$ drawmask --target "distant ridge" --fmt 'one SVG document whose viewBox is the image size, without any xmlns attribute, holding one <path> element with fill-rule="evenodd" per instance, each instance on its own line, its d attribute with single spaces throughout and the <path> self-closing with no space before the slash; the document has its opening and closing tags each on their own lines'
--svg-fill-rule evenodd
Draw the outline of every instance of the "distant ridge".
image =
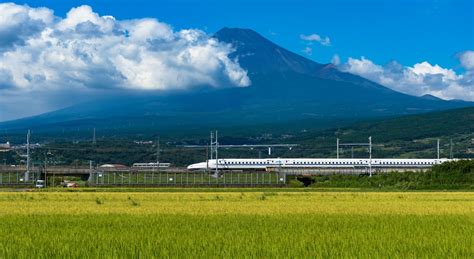
<svg viewBox="0 0 474 259">
<path fill-rule="evenodd" d="M 422 95 L 421 98 L 429 100 L 435 100 L 439 101 L 444 100 L 440 98 L 429 94 L 424 94 L 426 95 Z"/>
</svg>

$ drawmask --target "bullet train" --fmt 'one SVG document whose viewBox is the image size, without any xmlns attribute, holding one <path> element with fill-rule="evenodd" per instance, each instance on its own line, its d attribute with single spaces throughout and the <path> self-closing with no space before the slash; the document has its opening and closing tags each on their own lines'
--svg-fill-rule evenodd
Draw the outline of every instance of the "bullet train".
<svg viewBox="0 0 474 259">
<path fill-rule="evenodd" d="M 387 169 L 391 168 L 396 169 L 424 169 L 432 167 L 434 165 L 443 163 L 449 161 L 454 161 L 458 159 L 371 159 L 340 159 L 296 158 L 269 158 L 267 159 L 218 159 L 217 164 L 218 169 L 223 170 L 270 170 L 274 168 L 312 169 L 340 169 L 363 168 L 369 168 L 367 167 Z M 189 165 L 186 169 L 190 170 L 203 170 L 216 168 L 216 160 L 212 159 L 207 161 Z"/>
</svg>

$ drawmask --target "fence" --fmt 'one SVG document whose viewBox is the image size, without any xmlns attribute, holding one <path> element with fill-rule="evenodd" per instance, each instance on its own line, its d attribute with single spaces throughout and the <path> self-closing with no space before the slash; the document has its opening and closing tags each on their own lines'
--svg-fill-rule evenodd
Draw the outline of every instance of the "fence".
<svg viewBox="0 0 474 259">
<path fill-rule="evenodd" d="M 201 185 L 210 186 L 247 186 L 280 185 L 286 184 L 286 176 L 275 172 L 239 172 L 229 171 L 221 172 L 218 177 L 214 173 L 200 172 L 185 172 L 96 172 L 92 174 L 89 182 L 94 185 L 99 186 L 132 186 L 136 185 L 147 186 L 197 186 Z"/>
<path fill-rule="evenodd" d="M 84 181 L 82 185 L 93 186 L 105 186 L 109 187 L 116 186 L 223 186 L 250 186 L 282 186 L 286 184 L 286 175 L 276 172 L 266 172 L 262 171 L 250 172 L 229 171 L 221 172 L 217 177 L 214 173 L 202 172 L 174 171 L 162 171 L 158 172 L 148 171 L 92 171 L 87 174 L 81 172 L 80 174 L 51 172 L 41 172 L 30 173 L 29 181 L 25 181 L 25 173 L 17 171 L 15 172 L 0 172 L 0 187 L 34 187 L 39 179 L 44 180 L 42 184 L 48 187 L 54 187 L 61 186 L 65 179 L 71 179 L 71 177 L 80 178 Z"/>
</svg>

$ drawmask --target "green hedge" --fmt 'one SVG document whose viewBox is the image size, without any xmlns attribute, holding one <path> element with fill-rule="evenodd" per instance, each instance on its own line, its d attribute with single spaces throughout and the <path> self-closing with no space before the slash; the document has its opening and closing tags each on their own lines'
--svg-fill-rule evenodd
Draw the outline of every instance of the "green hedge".
<svg viewBox="0 0 474 259">
<path fill-rule="evenodd" d="M 367 188 L 390 189 L 413 190 L 434 189 L 474 189 L 474 160 L 460 160 L 462 161 L 449 162 L 434 166 L 433 168 L 424 172 L 394 172 L 390 173 L 376 174 L 371 177 L 364 175 L 333 175 L 317 176 L 311 177 L 315 182 L 310 187 L 326 187 L 349 188 Z"/>
</svg>

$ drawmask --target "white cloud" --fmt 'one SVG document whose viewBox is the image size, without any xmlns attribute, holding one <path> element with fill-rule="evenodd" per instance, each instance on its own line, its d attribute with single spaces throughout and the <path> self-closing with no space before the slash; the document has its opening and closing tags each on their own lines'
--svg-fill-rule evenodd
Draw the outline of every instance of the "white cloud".
<svg viewBox="0 0 474 259">
<path fill-rule="evenodd" d="M 233 50 L 230 45 L 219 42 L 202 31 L 194 29 L 175 31 L 167 24 L 151 18 L 128 20 L 117 20 L 111 16 L 101 16 L 93 11 L 90 6 L 81 6 L 70 10 L 64 18 L 54 16 L 53 11 L 46 8 L 36 8 L 8 3 L 2 3 L 0 9 L 0 100 L 33 93 L 40 98 L 42 92 L 53 91 L 81 91 L 95 89 L 166 90 L 186 89 L 203 86 L 222 87 L 245 87 L 251 84 L 246 71 L 241 68 L 237 60 L 231 60 L 228 56 Z M 6 116 L 0 113 L 0 121 Z"/>
<path fill-rule="evenodd" d="M 307 35 L 301 34 L 300 37 L 300 39 L 311 42 L 317 42 L 324 46 L 330 46 L 331 44 L 330 38 L 326 36 L 327 37 L 321 37 L 321 36 L 317 34 L 313 34 Z"/>
<path fill-rule="evenodd" d="M 24 45 L 26 41 L 31 37 L 37 36 L 47 26 L 52 23 L 54 18 L 51 10 L 44 8 L 35 8 L 35 9 L 24 6 L 16 5 L 12 3 L 4 3 L 0 5 L 0 53 L 11 48 L 15 45 Z"/>
<path fill-rule="evenodd" d="M 460 58 L 461 64 L 466 68 L 466 72 L 458 75 L 454 70 L 441 67 L 437 64 L 433 65 L 426 61 L 409 66 L 403 66 L 397 62 L 393 61 L 383 66 L 374 63 L 370 60 L 363 57 L 359 59 L 349 57 L 348 61 L 340 66 L 341 70 L 355 74 L 371 80 L 400 92 L 419 96 L 428 94 L 445 99 L 460 99 L 470 101 L 474 101 L 474 67 L 470 66 L 470 58 L 466 53 L 470 53 L 473 51 L 466 51 Z"/>
<path fill-rule="evenodd" d="M 474 51 L 465 51 L 459 55 L 460 62 L 463 67 L 467 70 L 474 70 Z"/>
<path fill-rule="evenodd" d="M 339 55 L 335 54 L 334 54 L 331 60 L 331 62 L 332 64 L 337 66 L 338 65 L 340 64 L 340 59 Z"/>
</svg>

